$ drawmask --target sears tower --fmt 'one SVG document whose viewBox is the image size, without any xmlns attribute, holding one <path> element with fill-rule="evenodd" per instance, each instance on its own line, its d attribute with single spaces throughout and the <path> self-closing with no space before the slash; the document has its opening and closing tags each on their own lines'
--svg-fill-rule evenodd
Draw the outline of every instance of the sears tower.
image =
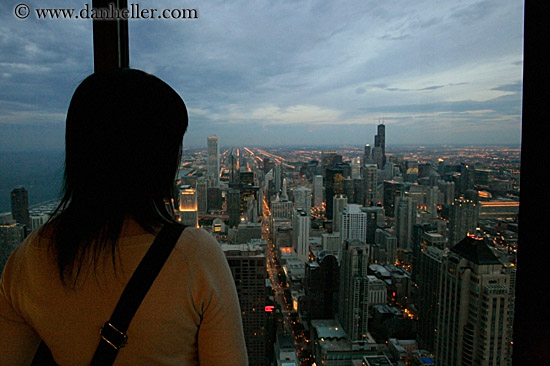
<svg viewBox="0 0 550 366">
<path fill-rule="evenodd" d="M 377 127 L 377 135 L 375 135 L 375 145 L 373 151 L 373 158 L 374 162 L 378 164 L 378 169 L 383 169 L 386 162 L 385 147 L 385 125 L 380 123 Z"/>
</svg>

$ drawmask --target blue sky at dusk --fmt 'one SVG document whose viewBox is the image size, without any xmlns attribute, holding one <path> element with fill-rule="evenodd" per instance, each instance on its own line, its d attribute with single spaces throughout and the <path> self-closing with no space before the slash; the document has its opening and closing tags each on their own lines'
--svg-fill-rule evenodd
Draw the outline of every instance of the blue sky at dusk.
<svg viewBox="0 0 550 366">
<path fill-rule="evenodd" d="M 386 144 L 519 144 L 521 139 L 521 107 L 523 44 L 523 1 L 485 1 L 233 1 L 133 1 L 143 8 L 196 8 L 199 19 L 130 20 L 130 66 L 158 75 L 176 89 L 187 103 L 191 124 L 184 142 L 187 147 L 206 146 L 206 136 L 219 135 L 221 146 L 235 145 L 372 144 L 378 122 L 383 120 L 386 125 Z M 84 7 L 85 2 L 44 0 L 27 2 L 32 12 L 27 19 L 17 19 L 13 9 L 21 2 L 9 0 L 0 4 L 0 151 L 18 151 L 63 148 L 64 118 L 71 95 L 78 83 L 93 71 L 91 20 L 38 19 L 32 11 L 38 7 Z"/>
</svg>

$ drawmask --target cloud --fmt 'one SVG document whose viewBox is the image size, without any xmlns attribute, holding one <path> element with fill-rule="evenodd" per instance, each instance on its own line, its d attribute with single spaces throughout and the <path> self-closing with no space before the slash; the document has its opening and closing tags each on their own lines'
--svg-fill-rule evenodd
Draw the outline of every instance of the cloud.
<svg viewBox="0 0 550 366">
<path fill-rule="evenodd" d="M 511 0 L 499 1 L 498 7 L 483 1 L 466 1 L 459 4 L 427 0 L 404 3 L 355 1 L 340 3 L 330 1 L 300 2 L 259 1 L 244 3 L 211 0 L 186 2 L 185 7 L 198 8 L 199 18 L 195 20 L 130 20 L 130 62 L 132 66 L 155 74 L 173 86 L 185 100 L 190 115 L 189 142 L 204 145 L 206 136 L 217 130 L 228 141 L 273 141 L 262 134 L 280 137 L 282 142 L 363 141 L 372 137 L 371 129 L 381 115 L 403 130 L 394 132 L 395 141 L 424 138 L 416 135 L 418 130 L 427 131 L 423 126 L 450 125 L 455 121 L 462 126 L 488 126 L 497 141 L 509 141 L 519 134 L 521 103 L 523 3 Z M 18 19 L 13 16 L 13 6 L 4 2 L 0 6 L 0 124 L 39 125 L 62 122 L 74 87 L 93 71 L 91 21 Z M 139 3 L 142 8 L 175 8 L 174 2 L 145 0 Z M 31 8 L 45 6 L 42 1 L 28 1 Z M 506 120 L 507 131 L 494 127 Z"/>
</svg>

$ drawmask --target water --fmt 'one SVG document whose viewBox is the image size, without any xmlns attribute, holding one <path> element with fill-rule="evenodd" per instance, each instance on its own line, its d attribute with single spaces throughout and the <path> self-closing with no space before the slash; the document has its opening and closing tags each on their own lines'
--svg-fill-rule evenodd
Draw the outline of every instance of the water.
<svg viewBox="0 0 550 366">
<path fill-rule="evenodd" d="M 58 197 L 61 186 L 63 171 L 63 151 L 40 151 L 38 152 L 0 152 L 0 212 L 6 212 L 11 211 L 11 202 L 10 193 L 14 187 L 21 185 L 28 191 L 29 201 L 30 206 L 53 199 Z"/>
</svg>

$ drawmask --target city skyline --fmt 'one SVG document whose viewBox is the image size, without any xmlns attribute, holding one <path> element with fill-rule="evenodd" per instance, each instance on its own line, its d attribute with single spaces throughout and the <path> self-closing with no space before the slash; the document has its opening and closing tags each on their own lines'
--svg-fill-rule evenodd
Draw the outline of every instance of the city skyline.
<svg viewBox="0 0 550 366">
<path fill-rule="evenodd" d="M 520 144 L 521 119 L 523 2 L 506 0 L 497 4 L 485 1 L 443 4 L 439 2 L 391 3 L 357 2 L 347 5 L 318 2 L 311 4 L 274 4 L 265 2 L 243 5 L 212 2 L 188 5 L 198 9 L 199 18 L 183 20 L 130 20 L 130 65 L 161 77 L 181 94 L 189 107 L 190 123 L 184 146 L 202 147 L 207 136 L 217 133 L 223 146 L 249 144 L 252 140 L 256 146 L 336 144 L 373 144 L 372 137 L 378 122 L 386 123 L 388 133 L 387 146 L 402 144 Z M 14 2 L 0 5 L 0 63 L 3 69 L 0 78 L 0 149 L 4 151 L 63 148 L 65 114 L 71 94 L 80 81 L 92 72 L 91 20 L 17 19 L 14 14 Z M 174 3 L 142 1 L 141 7 L 172 8 Z M 31 0 L 30 8 L 55 6 Z"/>
</svg>

